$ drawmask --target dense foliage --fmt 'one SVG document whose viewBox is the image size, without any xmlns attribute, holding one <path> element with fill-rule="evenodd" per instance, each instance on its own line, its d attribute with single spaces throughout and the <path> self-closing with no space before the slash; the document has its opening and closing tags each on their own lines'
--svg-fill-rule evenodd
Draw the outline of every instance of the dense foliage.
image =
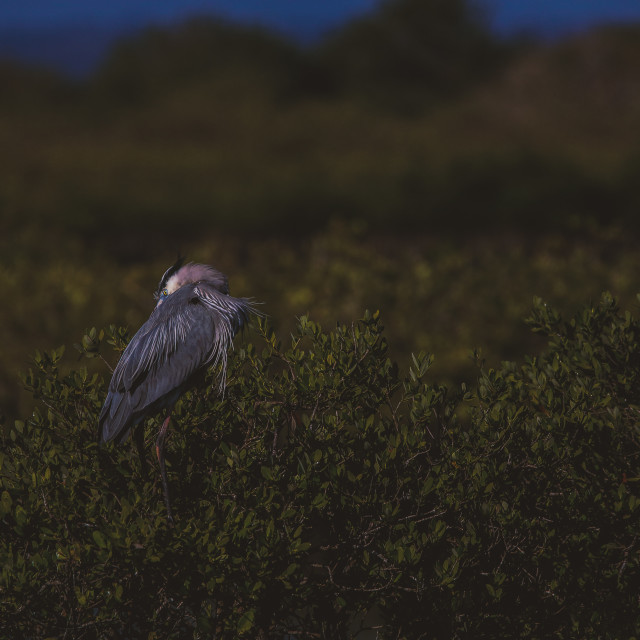
<svg viewBox="0 0 640 640">
<path fill-rule="evenodd" d="M 295 331 L 295 318 L 307 314 L 323 325 L 353 319 L 365 308 L 378 308 L 385 319 L 391 358 L 406 369 L 412 351 L 426 351 L 438 357 L 437 379 L 447 383 L 472 382 L 477 372 L 469 354 L 474 347 L 482 349 L 491 367 L 525 353 L 535 354 L 544 342 L 523 325 L 534 293 L 540 293 L 563 313 L 573 314 L 585 300 L 597 299 L 602 290 L 612 290 L 623 306 L 634 306 L 640 259 L 635 238 L 621 229 L 568 237 L 550 234 L 525 238 L 509 234 L 485 235 L 466 239 L 429 234 L 377 236 L 352 226 L 337 224 L 323 234 L 296 238 L 231 236 L 211 234 L 178 246 L 193 260 L 213 264 L 229 275 L 234 295 L 258 297 L 280 336 Z M 139 242 L 128 235 L 107 251 L 84 245 L 72 237 L 56 235 L 42 248 L 42 231 L 35 229 L 21 235 L 0 237 L 0 251 L 4 268 L 0 268 L 0 288 L 11 303 L 0 308 L 0 332 L 13 338 L 0 342 L 0 418 L 10 422 L 31 412 L 32 397 L 20 389 L 18 375 L 27 365 L 27 354 L 61 344 L 70 344 L 100 317 L 135 329 L 145 321 L 153 305 L 151 293 L 165 269 L 175 260 L 175 243 Z M 76 364 L 68 352 L 59 367 L 65 374 Z"/>
<path fill-rule="evenodd" d="M 263 326 L 252 343 L 240 343 L 230 363 L 227 392 L 221 397 L 204 385 L 180 401 L 168 448 L 169 476 L 176 513 L 175 527 L 168 527 L 155 466 L 146 476 L 132 446 L 98 448 L 95 442 L 96 417 L 105 393 L 103 378 L 81 368 L 64 377 L 58 373 L 61 350 L 38 355 L 24 382 L 39 401 L 38 411 L 4 435 L 0 457 L 0 637 L 153 637 L 350 638 L 369 628 L 386 638 L 468 638 L 631 637 L 640 632 L 638 532 L 638 416 L 640 372 L 640 322 L 606 297 L 568 322 L 539 301 L 529 323 L 549 339 L 543 355 L 481 372 L 476 392 L 452 391 L 423 381 L 432 358 L 416 355 L 406 377 L 390 362 L 378 314 L 328 332 L 304 316 L 286 348 Z M 127 332 L 112 327 L 106 332 L 89 331 L 79 347 L 83 355 L 107 357 L 104 342 L 122 350 Z M 158 426 L 149 420 L 146 439 L 151 442 Z"/>
</svg>

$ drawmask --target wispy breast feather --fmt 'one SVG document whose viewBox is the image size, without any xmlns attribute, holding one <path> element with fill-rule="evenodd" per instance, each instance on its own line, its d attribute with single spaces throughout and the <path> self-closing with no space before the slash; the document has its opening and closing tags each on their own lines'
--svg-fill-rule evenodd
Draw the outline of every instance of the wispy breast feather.
<svg viewBox="0 0 640 640">
<path fill-rule="evenodd" d="M 235 298 L 220 292 L 215 288 L 199 282 L 194 289 L 194 294 L 197 298 L 199 303 L 206 308 L 211 315 L 214 325 L 214 336 L 211 353 L 208 362 L 216 365 L 221 364 L 220 389 L 224 389 L 228 349 L 233 348 L 233 338 L 249 321 L 250 316 L 256 313 L 249 300 L 241 298 Z"/>
<path fill-rule="evenodd" d="M 235 298 L 221 293 L 214 288 L 206 285 L 206 283 L 200 283 L 194 287 L 194 293 L 205 306 L 219 316 L 220 322 L 226 325 L 224 329 L 231 332 L 233 336 L 248 323 L 251 315 L 257 314 L 256 310 L 253 306 L 251 300 L 244 298 Z"/>
</svg>

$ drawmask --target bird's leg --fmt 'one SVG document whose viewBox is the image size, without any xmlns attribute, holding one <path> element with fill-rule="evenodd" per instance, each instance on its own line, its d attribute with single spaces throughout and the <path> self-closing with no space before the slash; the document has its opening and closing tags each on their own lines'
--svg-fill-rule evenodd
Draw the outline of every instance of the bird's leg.
<svg viewBox="0 0 640 640">
<path fill-rule="evenodd" d="M 144 451 L 144 423 L 142 422 L 134 429 L 133 436 L 137 451 L 139 456 L 141 467 L 141 473 L 145 479 L 148 475 L 148 465 L 146 457 Z"/>
<path fill-rule="evenodd" d="M 164 454 L 164 445 L 171 416 L 170 412 L 162 425 L 156 441 L 156 452 L 159 464 L 164 494 L 164 498 L 167 511 L 167 517 L 170 522 L 173 522 L 169 495 L 168 484 L 166 473 Z"/>
</svg>

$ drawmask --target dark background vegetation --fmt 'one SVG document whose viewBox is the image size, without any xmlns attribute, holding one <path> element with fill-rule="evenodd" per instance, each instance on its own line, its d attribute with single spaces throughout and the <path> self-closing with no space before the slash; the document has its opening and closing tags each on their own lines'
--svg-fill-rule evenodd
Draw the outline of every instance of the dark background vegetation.
<svg viewBox="0 0 640 640">
<path fill-rule="evenodd" d="M 365 308 L 380 309 L 389 333 L 393 357 L 405 363 L 410 352 L 425 349 L 436 354 L 435 375 L 444 380 L 473 379 L 469 351 L 480 346 L 491 363 L 536 348 L 521 323 L 534 295 L 541 295 L 569 310 L 609 289 L 626 302 L 633 301 L 638 270 L 636 213 L 639 201 L 640 27 L 605 27 L 552 44 L 496 40 L 475 7 L 466 2 L 402 0 L 381 5 L 378 12 L 348 24 L 311 48 L 302 48 L 265 31 L 203 19 L 122 39 L 93 76 L 76 82 L 51 72 L 7 62 L 0 65 L 0 244 L 0 277 L 4 300 L 0 314 L 0 405 L 7 420 L 30 410 L 16 377 L 34 350 L 73 342 L 87 326 L 115 323 L 138 327 L 153 306 L 149 291 L 179 250 L 194 260 L 211 262 L 230 275 L 233 293 L 259 298 L 277 330 L 286 335 L 299 315 L 308 312 L 321 321 L 351 320 Z"/>
<path fill-rule="evenodd" d="M 426 619 L 432 637 L 630 637 L 638 632 L 637 480 L 638 321 L 620 312 L 604 289 L 637 313 L 640 140 L 640 25 L 606 26 L 553 43 L 496 40 L 475 7 L 464 0 L 396 0 L 306 49 L 265 31 L 205 18 L 124 38 L 95 73 L 81 81 L 11 62 L 0 63 L 0 443 L 1 632 L 8 637 L 186 637 L 284 637 L 350 637 L 354 623 L 385 624 L 389 637 L 422 638 Z M 239 339 L 224 399 L 201 390 L 182 401 L 167 460 L 178 513 L 175 531 L 166 525 L 157 480 L 142 477 L 132 449 L 96 450 L 95 421 L 125 330 L 107 330 L 115 349 L 80 364 L 72 347 L 90 326 L 140 326 L 153 306 L 152 290 L 178 252 L 221 269 L 230 276 L 232 293 L 258 299 L 278 339 L 262 328 Z M 18 371 L 33 368 L 21 383 Z"/>
</svg>

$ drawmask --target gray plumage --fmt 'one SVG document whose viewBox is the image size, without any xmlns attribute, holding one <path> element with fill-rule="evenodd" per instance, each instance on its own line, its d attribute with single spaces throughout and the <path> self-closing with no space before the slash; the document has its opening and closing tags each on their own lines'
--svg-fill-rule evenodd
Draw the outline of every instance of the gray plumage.
<svg viewBox="0 0 640 640">
<path fill-rule="evenodd" d="M 156 293 L 157 305 L 146 322 L 134 336 L 122 355 L 113 373 L 106 400 L 99 418 L 99 441 L 124 441 L 135 426 L 148 416 L 162 409 L 170 409 L 193 380 L 194 376 L 209 365 L 219 365 L 220 387 L 224 387 L 228 351 L 236 334 L 248 321 L 251 314 L 255 312 L 249 299 L 230 297 L 226 276 L 208 266 L 190 263 L 183 266 L 181 260 L 165 273 Z"/>
</svg>

